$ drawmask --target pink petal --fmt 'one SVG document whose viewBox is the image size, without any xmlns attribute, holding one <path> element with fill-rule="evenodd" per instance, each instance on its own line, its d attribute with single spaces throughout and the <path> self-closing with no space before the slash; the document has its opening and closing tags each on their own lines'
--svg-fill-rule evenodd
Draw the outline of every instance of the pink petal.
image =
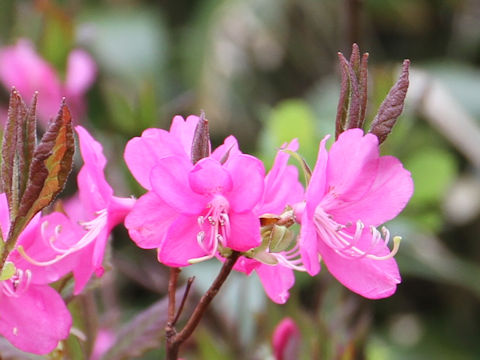
<svg viewBox="0 0 480 360">
<path fill-rule="evenodd" d="M 196 193 L 191 189 L 189 182 L 189 174 L 193 166 L 189 160 L 184 157 L 178 156 L 171 156 L 159 160 L 151 173 L 151 182 L 153 189 L 158 196 L 170 206 L 179 212 L 185 214 L 198 214 L 205 207 L 207 199 L 203 196 Z"/>
<path fill-rule="evenodd" d="M 239 148 L 237 140 L 234 136 L 230 135 L 225 139 L 223 144 L 218 147 L 212 152 L 211 157 L 223 163 L 232 157 L 242 154 Z"/>
<path fill-rule="evenodd" d="M 200 247 L 197 240 L 197 236 L 200 230 L 196 216 L 185 216 L 181 215 L 177 220 L 175 220 L 169 228 L 164 241 L 158 253 L 158 257 L 159 261 L 168 266 L 178 267 L 190 265 L 189 260 L 202 257 L 208 254 L 206 251 Z"/>
<path fill-rule="evenodd" d="M 344 202 L 341 196 L 334 203 L 328 204 L 333 208 L 329 209 L 325 209 L 336 221 L 343 224 L 354 223 L 359 219 L 366 224 L 377 226 L 395 217 L 401 212 L 408 202 L 413 192 L 413 183 L 410 172 L 404 169 L 400 161 L 394 157 L 388 156 L 383 156 L 379 160 L 377 175 L 372 186 L 364 196 L 356 201 L 348 202 Z"/>
<path fill-rule="evenodd" d="M 178 215 L 178 213 L 170 207 L 153 192 L 149 192 L 138 199 L 132 210 L 125 219 L 125 225 L 129 232 L 130 237 L 139 247 L 147 249 L 161 247 L 164 238 L 167 232 L 169 227 Z"/>
<path fill-rule="evenodd" d="M 352 291 L 371 299 L 378 299 L 390 296 L 396 291 L 397 284 L 401 282 L 399 271 L 395 260 L 392 258 L 385 260 L 376 260 L 365 257 L 361 258 L 346 258 L 340 255 L 326 245 L 322 240 L 318 242 L 319 251 L 325 264 L 332 275 L 341 283 Z M 367 251 L 377 256 L 386 256 L 390 251 L 383 241 L 379 241 L 373 249 L 370 249 L 371 240 L 371 235 L 369 230 L 365 230 L 357 246 L 362 250 Z"/>
<path fill-rule="evenodd" d="M 178 116 L 173 117 L 172 123 L 170 128 L 170 132 L 173 136 L 179 140 L 188 158 L 192 157 L 191 156 L 191 151 L 193 140 L 195 130 L 199 120 L 199 116 L 191 115 L 184 120 L 182 116 Z"/>
<path fill-rule="evenodd" d="M 280 265 L 273 266 L 264 264 L 262 264 L 255 269 L 269 298 L 277 304 L 285 304 L 289 297 L 289 289 L 295 284 L 295 277 L 292 269 L 287 268 Z"/>
<path fill-rule="evenodd" d="M 173 155 L 178 155 L 186 157 L 189 161 L 190 156 L 186 156 L 184 148 L 175 136 L 164 130 L 151 128 L 144 131 L 141 137 L 135 137 L 128 142 L 125 149 L 124 158 L 130 171 L 137 181 L 146 189 L 151 190 L 152 186 L 150 183 L 150 173 L 152 169 L 157 163 L 162 158 Z"/>
<path fill-rule="evenodd" d="M 74 95 L 79 96 L 83 95 L 95 80 L 97 69 L 95 62 L 87 52 L 76 48 L 75 50 L 71 51 L 67 60 L 67 66 L 65 86 L 69 95 Z"/>
<path fill-rule="evenodd" d="M 312 217 L 306 209 L 302 217 L 299 241 L 300 250 L 302 261 L 308 273 L 313 276 L 319 273 L 320 269 L 320 265 L 318 253 L 318 243 L 316 231 L 313 222 L 313 215 Z"/>
<path fill-rule="evenodd" d="M 0 193 L 0 229 L 1 227 L 3 242 L 7 238 L 10 225 L 9 211 L 8 206 L 7 198 L 5 193 Z"/>
<path fill-rule="evenodd" d="M 265 178 L 265 186 L 263 198 L 263 203 L 256 211 L 258 214 L 271 213 L 281 214 L 287 205 L 292 205 L 302 200 L 304 194 L 303 187 L 298 180 L 298 169 L 294 166 L 289 166 L 288 162 L 290 155 L 283 150 L 279 150 L 276 157 L 272 168 Z M 295 138 L 289 145 L 284 144 L 281 148 L 295 152 L 298 148 L 298 142 Z"/>
<path fill-rule="evenodd" d="M 76 126 L 76 130 L 79 137 L 80 149 L 84 164 L 79 173 L 77 181 L 79 189 L 79 193 L 82 203 L 86 208 L 87 213 L 92 214 L 99 210 L 105 209 L 108 205 L 113 194 L 113 190 L 107 182 L 104 175 L 104 170 L 106 163 L 106 159 L 104 155 L 102 146 L 89 134 L 87 130 L 80 126 Z"/>
<path fill-rule="evenodd" d="M 197 162 L 197 163 L 189 173 L 189 183 L 192 190 L 198 194 L 203 195 L 215 194 L 218 193 L 223 194 L 231 191 L 233 184 L 232 179 L 226 169 L 221 166 L 219 162 L 210 158 L 204 158 Z"/>
<path fill-rule="evenodd" d="M 35 285 L 31 284 L 27 291 L 16 297 L 10 297 L 4 294 L 0 294 L 0 307 L 2 310 L 2 315 L 0 318 L 0 333 L 4 336 L 15 346 L 21 350 L 36 354 L 46 354 L 54 350 L 60 340 L 67 338 L 72 324 L 72 318 L 65 304 L 59 294 L 53 289 L 45 285 Z"/>
<path fill-rule="evenodd" d="M 329 137 L 329 134 L 322 139 L 319 146 L 319 150 L 316 163 L 309 183 L 306 192 L 307 204 L 306 206 L 309 212 L 313 213 L 315 209 L 325 193 L 326 183 L 326 173 L 328 158 L 328 154 L 325 147 L 325 144 Z"/>
<path fill-rule="evenodd" d="M 327 171 L 329 192 L 333 193 L 340 196 L 347 201 L 352 201 L 361 198 L 368 190 L 372 184 L 375 178 L 378 165 L 379 154 L 377 137 L 372 134 L 366 134 L 364 137 L 362 129 L 351 129 L 342 133 L 337 140 L 332 146 L 329 153 Z"/>
<path fill-rule="evenodd" d="M 249 276 L 257 267 L 261 265 L 259 261 L 241 256 L 236 262 L 234 265 L 233 269 L 236 271 L 244 273 Z M 225 258 L 221 257 L 217 257 L 220 261 L 224 262 Z"/>
<path fill-rule="evenodd" d="M 230 228 L 230 235 L 227 239 L 227 247 L 239 251 L 246 251 L 252 248 L 259 246 L 261 242 L 260 233 L 260 222 L 257 216 L 250 212 L 241 214 L 231 213 L 229 214 Z"/>
<path fill-rule="evenodd" d="M 224 165 L 228 170 L 233 181 L 233 187 L 230 193 L 226 194 L 225 195 L 229 201 L 231 208 L 234 212 L 243 212 L 251 210 L 260 201 L 264 188 L 264 168 L 262 162 L 253 156 L 241 154 L 232 158 Z"/>
<path fill-rule="evenodd" d="M 80 239 L 83 233 L 80 227 L 74 227 L 69 219 L 63 213 L 54 212 L 42 218 L 41 222 L 38 222 L 32 231 L 28 231 L 28 227 L 21 235 L 19 239 L 18 245 L 22 245 L 27 255 L 38 261 L 43 262 L 55 259 L 60 253 L 56 251 L 51 245 L 50 241 L 53 241 L 54 246 L 62 250 L 68 249 Z M 70 272 L 77 266 L 79 260 L 75 257 L 69 256 L 49 266 L 41 266 L 33 265 L 17 252 L 15 251 L 9 254 L 9 261 L 14 262 L 17 268 L 25 270 L 30 269 L 34 275 L 32 278 L 32 283 L 39 284 L 46 284 L 54 282 Z M 57 235 L 56 231 L 57 228 L 61 230 Z"/>
</svg>

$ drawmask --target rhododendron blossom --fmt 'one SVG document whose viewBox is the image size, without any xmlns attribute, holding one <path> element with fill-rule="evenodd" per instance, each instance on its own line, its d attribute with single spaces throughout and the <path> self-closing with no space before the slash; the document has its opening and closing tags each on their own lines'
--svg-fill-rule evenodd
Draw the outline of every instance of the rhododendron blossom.
<svg viewBox="0 0 480 360">
<path fill-rule="evenodd" d="M 302 258 L 306 269 L 312 276 L 320 271 L 319 255 L 331 273 L 344 285 L 353 291 L 368 298 L 383 298 L 393 294 L 400 279 L 398 268 L 393 256 L 398 248 L 398 237 L 394 243 L 393 250 L 388 249 L 389 233 L 385 227 L 380 234 L 376 227 L 393 218 L 405 207 L 413 192 L 413 183 L 409 172 L 405 170 L 399 160 L 391 156 L 379 156 L 378 140 L 376 136 L 369 134 L 364 135 L 362 129 L 350 129 L 341 134 L 328 153 L 325 148 L 326 138 L 321 142 L 317 162 L 306 192 L 306 202 L 296 205 L 297 218 L 301 220 L 301 239 L 300 243 Z"/>
<path fill-rule="evenodd" d="M 56 280 L 72 270 L 75 278 L 75 294 L 80 293 L 94 272 L 100 277 L 104 272 L 102 264 L 106 245 L 111 230 L 118 224 L 123 222 L 125 217 L 134 205 L 135 200 L 130 198 L 122 198 L 114 196 L 112 188 L 107 182 L 104 175 L 104 170 L 106 162 L 101 145 L 81 126 L 76 126 L 80 142 L 80 148 L 84 164 L 78 175 L 79 196 L 69 200 L 64 205 L 66 214 L 54 213 L 47 216 L 43 221 L 41 238 L 43 241 L 37 243 L 32 251 L 23 251 L 23 255 L 44 274 L 52 281 Z"/>
<path fill-rule="evenodd" d="M 24 351 L 39 354 L 46 354 L 54 350 L 59 341 L 68 337 L 72 323 L 72 318 L 61 296 L 52 288 L 48 285 L 50 281 L 36 271 L 35 267 L 20 256 L 17 251 L 12 251 L 7 258 L 7 264 L 13 265 L 14 273 L 5 279 L 0 281 L 0 334 L 6 338 L 15 346 Z M 24 230 L 19 238 L 18 243 L 30 251 L 32 246 L 37 240 L 37 235 L 42 223 L 38 214 Z M 9 212 L 6 197 L 2 192 L 0 196 L 0 221 L 3 238 L 7 237 L 9 226 Z"/>
<path fill-rule="evenodd" d="M 66 97 L 76 120 L 81 118 L 85 107 L 83 98 L 85 93 L 95 80 L 96 74 L 96 64 L 88 53 L 79 49 L 74 50 L 68 55 L 65 82 L 63 84 L 54 68 L 37 54 L 32 44 L 27 39 L 21 39 L 14 45 L 2 48 L 0 52 L 0 80 L 8 89 L 14 87 L 27 98 L 31 98 L 38 90 L 39 96 L 37 110 L 40 119 L 45 126 L 49 119 L 56 115 L 62 97 Z"/>
</svg>

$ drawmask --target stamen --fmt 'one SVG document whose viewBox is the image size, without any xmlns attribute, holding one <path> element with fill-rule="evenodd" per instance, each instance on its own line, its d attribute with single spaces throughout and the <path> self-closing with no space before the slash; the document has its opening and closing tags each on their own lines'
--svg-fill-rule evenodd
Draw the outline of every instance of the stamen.
<svg viewBox="0 0 480 360">
<path fill-rule="evenodd" d="M 359 259 L 365 257 L 376 260 L 384 260 L 392 258 L 398 252 L 400 241 L 399 237 L 394 237 L 394 247 L 386 256 L 378 256 L 371 253 L 382 240 L 387 247 L 390 237 L 390 233 L 386 227 L 382 227 L 381 233 L 374 227 L 370 225 L 371 240 L 366 250 L 363 250 L 358 247 L 358 243 L 363 236 L 365 225 L 358 219 L 354 234 L 352 235 L 343 230 L 347 228 L 352 224 L 340 225 L 330 215 L 325 213 L 320 207 L 317 207 L 314 217 L 314 223 L 318 234 L 322 241 L 338 254 L 347 259 Z"/>
<path fill-rule="evenodd" d="M 61 249 L 55 246 L 52 239 L 48 239 L 53 250 L 61 254 L 53 258 L 54 259 L 44 261 L 36 260 L 29 256 L 21 245 L 17 247 L 17 251 L 30 263 L 37 266 L 48 266 L 56 263 L 73 253 L 77 252 L 91 244 L 97 237 L 107 224 L 108 216 L 107 210 L 104 209 L 97 212 L 97 217 L 91 221 L 80 223 L 88 232 L 75 244 L 67 249 Z"/>
<path fill-rule="evenodd" d="M 228 203 L 225 198 L 218 196 L 213 199 L 206 207 L 206 214 L 198 216 L 197 221 L 201 230 L 197 233 L 197 242 L 201 249 L 205 251 L 208 255 L 199 258 L 189 259 L 190 264 L 196 263 L 207 260 L 215 256 L 219 245 L 226 246 L 227 240 L 230 234 L 230 225 L 228 213 Z"/>
</svg>

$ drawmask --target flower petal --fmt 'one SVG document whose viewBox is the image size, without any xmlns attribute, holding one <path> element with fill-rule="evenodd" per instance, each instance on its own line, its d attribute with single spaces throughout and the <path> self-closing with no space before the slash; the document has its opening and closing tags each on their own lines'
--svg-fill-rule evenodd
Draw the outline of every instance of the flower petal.
<svg viewBox="0 0 480 360">
<path fill-rule="evenodd" d="M 231 191 L 233 184 L 232 179 L 226 169 L 224 169 L 218 161 L 210 158 L 204 158 L 197 162 L 197 163 L 189 173 L 189 183 L 192 190 L 198 194 L 204 195 L 217 194 L 215 193 L 223 194 Z"/>
<path fill-rule="evenodd" d="M 289 297 L 289 289 L 294 285 L 295 277 L 292 269 L 279 265 L 273 266 L 262 264 L 255 269 L 263 285 L 265 291 L 271 300 L 279 304 L 285 304 Z"/>
<path fill-rule="evenodd" d="M 229 201 L 231 208 L 235 212 L 239 213 L 251 210 L 260 201 L 264 188 L 264 168 L 262 162 L 253 156 L 241 154 L 233 157 L 224 165 L 228 170 L 233 181 L 233 186 L 231 192 L 225 195 Z"/>
<path fill-rule="evenodd" d="M 150 177 L 150 172 L 160 159 L 168 156 L 175 155 L 183 156 L 189 159 L 186 155 L 183 146 L 175 136 L 164 130 L 151 128 L 144 131 L 141 137 L 135 137 L 128 142 L 125 149 L 124 158 L 129 169 L 137 181 L 146 189 L 151 190 Z"/>
<path fill-rule="evenodd" d="M 93 214 L 97 211 L 107 207 L 110 200 L 113 195 L 113 191 L 111 187 L 105 179 L 104 170 L 106 163 L 106 159 L 103 153 L 102 145 L 98 142 L 89 134 L 87 130 L 78 125 L 75 129 L 79 137 L 80 149 L 84 164 L 79 173 L 77 181 L 78 185 L 80 198 L 87 214 Z"/>
<path fill-rule="evenodd" d="M 184 157 L 178 156 L 171 156 L 159 160 L 156 166 L 152 169 L 150 181 L 154 191 L 164 202 L 179 212 L 185 214 L 198 214 L 205 206 L 208 199 L 203 196 L 196 193 L 191 189 L 189 182 L 189 174 L 193 166 L 189 160 Z"/>
<path fill-rule="evenodd" d="M 324 209 L 338 222 L 342 224 L 353 223 L 360 219 L 365 224 L 377 226 L 397 216 L 407 204 L 413 192 L 413 183 L 410 172 L 404 169 L 400 161 L 394 157 L 388 156 L 384 156 L 379 159 L 377 175 L 373 184 L 366 194 L 360 200 L 349 202 L 344 202 L 342 197 L 336 198 L 336 203 L 331 205 L 331 209 Z"/>
<path fill-rule="evenodd" d="M 329 137 L 329 134 L 322 139 L 319 145 L 319 150 L 316 163 L 309 183 L 306 192 L 307 205 L 306 206 L 309 211 L 313 214 L 316 207 L 321 200 L 325 193 L 326 184 L 327 178 L 326 180 L 327 173 L 326 173 L 328 158 L 328 154 L 325 147 L 325 144 Z"/>
<path fill-rule="evenodd" d="M 319 251 L 326 266 L 332 275 L 341 283 L 352 291 L 371 299 L 378 299 L 390 296 L 396 291 L 397 284 L 401 282 L 399 271 L 395 260 L 391 258 L 384 260 L 375 260 L 367 257 L 359 258 L 352 257 L 346 258 L 340 255 L 333 250 L 322 241 L 319 241 L 318 245 Z M 379 256 L 386 256 L 390 251 L 383 241 L 379 241 L 372 250 L 371 248 L 371 235 L 369 231 L 365 230 L 357 245 L 361 250 L 368 251 L 374 255 Z"/>
<path fill-rule="evenodd" d="M 138 199 L 132 210 L 125 219 L 125 226 L 128 230 L 131 239 L 140 247 L 146 249 L 161 247 L 164 238 L 170 226 L 179 214 L 170 207 L 153 192 L 149 192 Z"/>
<path fill-rule="evenodd" d="M 242 154 L 239 148 L 237 140 L 232 134 L 225 139 L 223 144 L 219 146 L 212 152 L 211 157 L 222 163 L 222 164 L 229 160 L 231 156 L 232 157 Z"/>
<path fill-rule="evenodd" d="M 170 129 L 170 133 L 179 140 L 184 150 L 187 157 L 191 158 L 191 151 L 195 130 L 199 120 L 199 116 L 191 115 L 184 120 L 182 116 L 177 116 L 173 117 L 172 123 Z"/>
<path fill-rule="evenodd" d="M 313 221 L 313 217 L 309 215 L 309 211 L 305 210 L 301 220 L 301 225 L 299 241 L 300 251 L 302 261 L 308 273 L 313 276 L 319 273 L 320 269 L 320 265 L 318 253 L 318 240 L 315 228 Z"/>
<path fill-rule="evenodd" d="M 329 192 L 341 197 L 346 201 L 352 201 L 361 198 L 368 190 L 375 179 L 379 159 L 378 140 L 376 136 L 372 134 L 366 134 L 364 137 L 362 129 L 351 129 L 342 133 L 337 140 L 332 146 L 330 150 L 328 159 L 327 172 Z"/>
<path fill-rule="evenodd" d="M 259 246 L 261 242 L 260 233 L 260 222 L 257 216 L 250 212 L 241 214 L 231 213 L 229 214 L 230 228 L 230 235 L 227 239 L 227 247 L 237 251 L 246 251 Z"/>
<path fill-rule="evenodd" d="M 190 265 L 189 260 L 202 257 L 208 254 L 206 251 L 200 247 L 197 240 L 197 236 L 200 230 L 196 216 L 181 216 L 173 222 L 169 229 L 162 245 L 158 252 L 158 260 L 168 266 L 178 267 Z"/>
<path fill-rule="evenodd" d="M 38 354 L 46 354 L 54 350 L 60 340 L 67 338 L 72 324 L 72 318 L 64 302 L 59 294 L 53 289 L 46 285 L 35 285 L 31 284 L 28 290 L 16 297 L 10 297 L 4 294 L 0 294 L 0 307 L 2 310 L 2 314 L 0 318 L 0 333 L 4 336 L 15 346 L 23 351 Z"/>
</svg>

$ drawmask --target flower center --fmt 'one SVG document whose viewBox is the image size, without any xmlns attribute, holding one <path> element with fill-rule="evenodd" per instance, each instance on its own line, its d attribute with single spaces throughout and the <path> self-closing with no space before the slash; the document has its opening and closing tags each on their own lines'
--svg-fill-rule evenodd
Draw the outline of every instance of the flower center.
<svg viewBox="0 0 480 360">
<path fill-rule="evenodd" d="M 29 270 L 16 269 L 15 274 L 9 279 L 1 282 L 2 289 L 4 294 L 11 297 L 18 297 L 27 290 L 29 286 L 31 281 L 32 275 L 31 271 Z"/>
<path fill-rule="evenodd" d="M 367 246 L 364 245 L 365 239 L 364 235 L 365 227 L 364 223 L 360 219 L 356 223 L 354 234 L 345 230 L 353 225 L 350 224 L 342 225 L 337 222 L 319 206 L 315 209 L 314 222 L 317 233 L 324 243 L 341 256 L 348 259 L 358 259 L 366 257 L 375 260 L 385 260 L 395 256 L 399 248 L 401 237 L 397 236 L 393 238 L 393 248 L 387 255 L 381 256 L 372 254 L 381 240 L 387 246 L 390 239 L 390 233 L 386 227 L 382 227 L 382 233 L 373 226 L 369 226 L 370 236 Z M 360 247 L 360 240 L 363 242 Z"/>
<path fill-rule="evenodd" d="M 230 222 L 228 214 L 229 210 L 229 202 L 221 195 L 215 195 L 205 208 L 205 212 L 197 218 L 198 223 L 200 230 L 197 234 L 197 241 L 199 245 L 208 255 L 202 257 L 189 260 L 190 263 L 197 263 L 214 257 L 218 249 L 219 244 L 224 247 L 226 247 L 227 239 L 230 235 Z"/>
</svg>

